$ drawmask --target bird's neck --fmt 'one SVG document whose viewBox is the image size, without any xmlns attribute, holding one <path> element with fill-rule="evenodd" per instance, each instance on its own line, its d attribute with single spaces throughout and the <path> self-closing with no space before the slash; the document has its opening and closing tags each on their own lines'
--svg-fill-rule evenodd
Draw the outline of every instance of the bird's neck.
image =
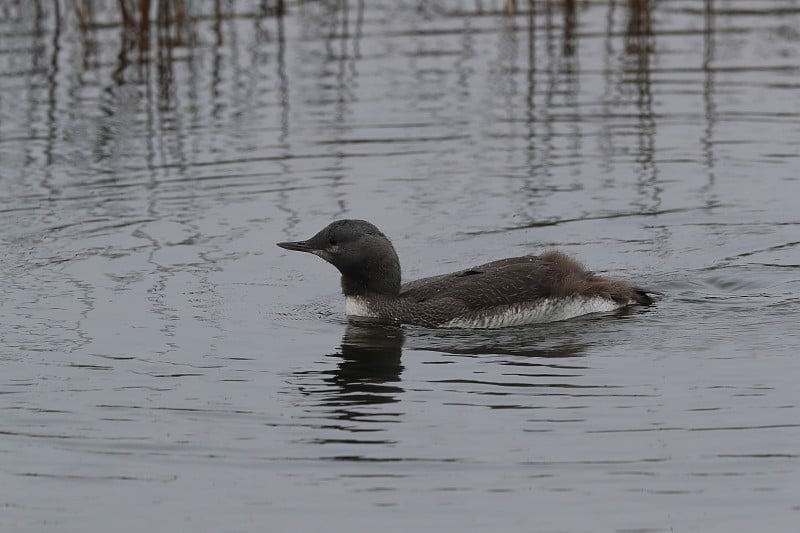
<svg viewBox="0 0 800 533">
<path fill-rule="evenodd" d="M 371 272 L 367 275 L 357 276 L 343 274 L 341 278 L 342 291 L 345 296 L 366 296 L 370 294 L 376 294 L 390 297 L 399 295 L 400 289 L 400 274 L 399 269 L 381 269 L 375 272 Z"/>
</svg>

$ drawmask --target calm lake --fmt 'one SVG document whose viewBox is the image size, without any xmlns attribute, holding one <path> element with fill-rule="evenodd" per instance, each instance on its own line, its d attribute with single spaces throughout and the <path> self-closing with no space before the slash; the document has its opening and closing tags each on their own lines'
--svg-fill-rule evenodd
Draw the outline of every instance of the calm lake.
<svg viewBox="0 0 800 533">
<path fill-rule="evenodd" d="M 9 532 L 272 531 L 527 531 L 547 532 L 798 531 L 800 518 L 800 0 L 507 0 L 154 1 L 143 20 L 137 2 L 108 0 L 0 1 L 0 530 Z M 656 305 L 555 323 L 495 330 L 439 330 L 347 320 L 336 269 L 316 258 L 279 249 L 275 242 L 307 238 L 337 218 L 367 218 L 394 240 L 406 281 L 507 257 L 559 248 L 596 270 L 665 293 Z"/>
</svg>

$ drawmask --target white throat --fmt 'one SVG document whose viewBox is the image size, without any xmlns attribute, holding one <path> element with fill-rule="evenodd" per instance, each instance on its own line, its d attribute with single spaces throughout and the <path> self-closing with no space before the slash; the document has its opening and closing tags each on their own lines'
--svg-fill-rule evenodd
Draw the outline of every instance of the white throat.
<svg viewBox="0 0 800 533">
<path fill-rule="evenodd" d="M 345 311 L 348 316 L 357 316 L 378 318 L 377 314 L 371 310 L 367 302 L 363 297 L 357 296 L 347 296 L 345 299 Z"/>
</svg>

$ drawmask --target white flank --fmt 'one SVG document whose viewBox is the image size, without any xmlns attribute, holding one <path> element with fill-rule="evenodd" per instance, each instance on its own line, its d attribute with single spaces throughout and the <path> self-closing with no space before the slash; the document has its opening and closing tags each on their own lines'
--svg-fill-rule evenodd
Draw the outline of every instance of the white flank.
<svg viewBox="0 0 800 533">
<path fill-rule="evenodd" d="M 441 327 L 460 328 L 496 328 L 564 320 L 578 316 L 591 313 L 612 311 L 624 306 L 612 300 L 601 298 L 591 298 L 574 297 L 570 298 L 547 299 L 534 303 L 525 303 L 488 309 L 457 318 L 441 324 Z"/>
<path fill-rule="evenodd" d="M 371 311 L 364 298 L 349 296 L 345 298 L 345 311 L 348 316 L 356 316 L 378 318 L 377 314 Z"/>
</svg>

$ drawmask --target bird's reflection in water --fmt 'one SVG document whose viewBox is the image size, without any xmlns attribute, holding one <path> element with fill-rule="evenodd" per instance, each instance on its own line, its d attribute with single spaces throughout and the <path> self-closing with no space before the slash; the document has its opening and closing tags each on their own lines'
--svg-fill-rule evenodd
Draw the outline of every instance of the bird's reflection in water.
<svg viewBox="0 0 800 533">
<path fill-rule="evenodd" d="M 500 338 L 479 338 L 473 335 L 467 335 L 429 336 L 423 333 L 412 340 L 413 349 L 438 352 L 442 354 L 472 356 L 514 356 L 518 364 L 525 364 L 528 358 L 538 358 L 544 360 L 539 364 L 548 365 L 547 360 L 551 359 L 579 357 L 588 349 L 586 344 L 558 339 L 554 340 L 543 337 L 525 338 L 518 339 L 511 336 L 504 336 Z M 494 361 L 493 358 L 486 361 Z"/>
<path fill-rule="evenodd" d="M 307 397 L 313 400 L 314 405 L 331 408 L 326 417 L 340 420 L 359 421 L 370 420 L 377 416 L 382 419 L 391 414 L 384 409 L 377 410 L 368 408 L 377 404 L 388 404 L 398 402 L 398 395 L 404 391 L 399 385 L 403 369 L 401 358 L 404 338 L 402 328 L 396 325 L 367 321 L 359 319 L 350 319 L 341 342 L 340 351 L 327 356 L 326 365 L 333 359 L 336 367 L 320 370 L 296 372 L 295 376 L 301 379 L 300 391 Z"/>
<path fill-rule="evenodd" d="M 400 406 L 386 409 L 389 404 L 399 404 L 405 391 L 401 384 L 404 367 L 401 362 L 403 351 L 417 352 L 414 360 L 420 364 L 456 364 L 459 360 L 464 363 L 457 369 L 437 371 L 430 369 L 431 382 L 456 381 L 475 381 L 474 372 L 487 372 L 473 365 L 491 365 L 493 387 L 503 383 L 507 374 L 514 377 L 514 395 L 521 389 L 520 376 L 531 380 L 525 385 L 531 388 L 554 387 L 553 383 L 543 383 L 542 379 L 564 378 L 556 384 L 563 387 L 596 387 L 582 382 L 590 363 L 584 357 L 593 345 L 612 343 L 621 330 L 618 326 L 628 317 L 625 313 L 526 327 L 493 330 L 439 329 L 417 328 L 351 318 L 341 341 L 340 351 L 326 357 L 324 370 L 306 370 L 295 373 L 300 391 L 316 408 L 323 407 L 327 421 L 337 420 L 335 427 L 352 432 L 378 430 L 378 426 L 366 427 L 363 422 L 383 423 L 395 420 L 404 413 Z M 524 373 L 504 371 L 510 367 L 525 368 Z"/>
<path fill-rule="evenodd" d="M 329 382 L 339 387 L 343 401 L 349 404 L 361 404 L 384 403 L 397 401 L 394 395 L 404 391 L 398 384 L 403 368 L 401 362 L 402 348 L 404 339 L 403 330 L 396 325 L 350 319 L 341 343 L 341 353 L 333 356 L 341 358 L 335 370 L 330 373 Z"/>
<path fill-rule="evenodd" d="M 470 330 L 466 329 L 434 330 L 420 328 L 408 331 L 406 349 L 438 352 L 442 354 L 472 356 L 511 356 L 515 364 L 526 365 L 529 359 L 542 359 L 537 364 L 547 366 L 550 359 L 581 357 L 591 344 L 586 338 L 586 326 L 593 322 L 589 319 L 578 321 L 568 321 L 532 326 L 491 330 Z M 486 360 L 496 362 L 495 357 Z M 583 330 L 578 329 L 582 324 Z"/>
</svg>

